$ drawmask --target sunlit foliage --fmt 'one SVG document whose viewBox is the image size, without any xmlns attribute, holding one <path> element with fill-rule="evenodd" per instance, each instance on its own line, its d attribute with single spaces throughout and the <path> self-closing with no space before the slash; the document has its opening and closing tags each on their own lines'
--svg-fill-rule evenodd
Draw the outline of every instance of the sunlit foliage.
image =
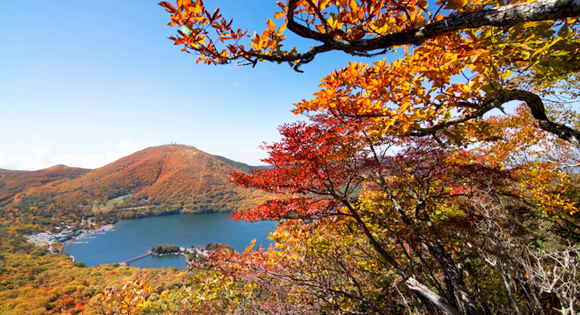
<svg viewBox="0 0 580 315">
<path fill-rule="evenodd" d="M 265 31 L 254 33 L 233 27 L 233 22 L 205 6 L 204 1 L 180 0 L 175 4 L 160 2 L 172 17 L 169 25 L 180 27 L 172 41 L 207 64 L 226 64 L 234 61 L 254 66 L 263 61 L 286 63 L 298 71 L 327 51 L 341 51 L 349 55 L 375 57 L 400 49 L 404 55 L 396 60 L 374 60 L 370 63 L 352 62 L 322 78 L 319 92 L 295 105 L 294 113 L 307 115 L 310 121 L 281 126 L 282 141 L 264 146 L 270 157 L 264 160 L 274 168 L 233 175 L 239 185 L 262 189 L 277 196 L 255 208 L 239 211 L 234 217 L 247 220 L 285 220 L 274 235 L 279 247 L 261 252 L 218 258 L 209 263 L 216 275 L 244 288 L 259 284 L 261 291 L 234 291 L 259 298 L 259 303 L 231 302 L 225 308 L 233 312 L 254 311 L 270 302 L 285 311 L 274 292 L 282 292 L 297 305 L 311 299 L 303 309 L 331 313 L 366 313 L 523 314 L 550 313 L 554 308 L 567 315 L 578 309 L 574 295 L 578 293 L 574 271 L 578 269 L 579 206 L 578 165 L 580 137 L 577 85 L 580 5 L 573 1 L 404 1 L 290 0 L 278 3 L 281 9 L 273 19 L 285 19 L 278 25 L 268 18 Z M 342 266 L 365 264 L 374 275 L 383 275 L 385 282 L 361 281 L 363 266 L 336 277 Z M 353 260 L 316 263 L 319 253 L 333 248 Z M 311 40 L 312 46 L 305 52 L 283 46 L 289 35 Z M 200 284 L 189 304 L 198 307 L 195 297 L 217 290 Z M 554 279 L 543 272 L 551 267 L 563 271 Z M 348 254 L 359 245 L 365 255 Z M 279 282 L 260 282 L 275 274 Z M 394 301 L 387 306 L 379 302 L 388 298 Z M 291 227 L 297 227 L 299 238 L 295 238 Z M 550 289 L 545 286 L 551 279 L 556 282 Z M 286 258 L 269 263 L 276 255 Z M 343 238 L 332 238 L 338 230 Z M 515 110 L 512 101 L 522 102 Z M 225 301 L 215 296 L 216 305 Z"/>
</svg>

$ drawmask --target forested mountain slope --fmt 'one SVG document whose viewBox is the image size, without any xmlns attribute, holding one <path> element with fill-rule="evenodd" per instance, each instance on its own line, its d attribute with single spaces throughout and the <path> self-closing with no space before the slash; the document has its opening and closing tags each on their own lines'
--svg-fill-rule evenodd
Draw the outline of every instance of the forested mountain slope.
<svg viewBox="0 0 580 315">
<path fill-rule="evenodd" d="M 93 215 L 103 217 L 118 216 L 125 217 L 174 212 L 224 212 L 254 204 L 265 198 L 265 194 L 259 191 L 238 187 L 230 182 L 230 172 L 234 170 L 246 171 L 254 167 L 244 164 L 208 154 L 190 146 L 180 145 L 165 145 L 145 149 L 125 157 L 105 166 L 92 170 L 71 168 L 64 166 L 57 166 L 38 171 L 0 171 L 0 196 L 3 207 L 14 215 L 27 213 L 53 220 L 72 219 Z"/>
<path fill-rule="evenodd" d="M 87 169 L 79 168 L 74 168 L 63 165 L 57 165 L 49 168 L 36 171 L 17 171 L 0 169 L 0 202 L 13 196 L 18 193 L 33 187 L 37 187 L 45 184 L 77 178 L 85 174 L 91 170 Z"/>
</svg>

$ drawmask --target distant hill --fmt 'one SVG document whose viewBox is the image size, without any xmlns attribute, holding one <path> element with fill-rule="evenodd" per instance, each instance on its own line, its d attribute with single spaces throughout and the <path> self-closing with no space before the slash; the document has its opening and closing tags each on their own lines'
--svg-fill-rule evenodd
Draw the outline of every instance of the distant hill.
<svg viewBox="0 0 580 315">
<path fill-rule="evenodd" d="M 234 161 L 224 157 L 217 155 L 213 155 L 214 157 L 231 166 L 241 171 L 248 172 L 252 170 L 267 169 L 271 167 L 269 166 L 251 166 L 240 162 Z"/>
<path fill-rule="evenodd" d="M 38 187 L 53 182 L 64 181 L 82 176 L 91 170 L 87 169 L 79 168 L 74 168 L 63 165 L 57 165 L 46 169 L 35 171 L 16 171 L 0 169 L 0 203 L 4 200 L 12 197 L 18 193 L 33 187 Z"/>
<path fill-rule="evenodd" d="M 62 220 L 77 219 L 88 216 L 96 215 L 100 217 L 129 217 L 164 213 L 185 212 L 191 213 L 212 212 L 228 212 L 234 209 L 248 207 L 266 199 L 266 194 L 260 191 L 239 187 L 230 182 L 230 173 L 235 170 L 248 171 L 255 168 L 251 166 L 221 157 L 208 154 L 190 146 L 180 145 L 165 145 L 145 149 L 120 159 L 103 167 L 91 170 L 58 166 L 38 171 L 18 171 L 0 170 L 0 207 L 14 209 L 19 212 L 28 213 L 34 216 Z"/>
</svg>

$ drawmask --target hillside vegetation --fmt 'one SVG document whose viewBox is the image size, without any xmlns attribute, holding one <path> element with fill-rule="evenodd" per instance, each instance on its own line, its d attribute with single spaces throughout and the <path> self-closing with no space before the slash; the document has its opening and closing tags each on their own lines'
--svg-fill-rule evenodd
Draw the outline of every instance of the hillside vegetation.
<svg viewBox="0 0 580 315">
<path fill-rule="evenodd" d="M 89 169 L 75 168 L 68 167 L 64 165 L 57 165 L 46 169 L 35 171 L 16 171 L 0 169 L 0 202 L 10 198 L 22 191 L 35 187 L 41 186 L 50 183 L 55 183 L 61 181 L 65 181 L 79 177 L 90 171 Z"/>
<path fill-rule="evenodd" d="M 90 170 L 58 166 L 38 171 L 0 171 L 0 205 L 7 218 L 35 219 L 42 224 L 50 224 L 62 221 L 73 222 L 89 216 L 96 216 L 97 220 L 106 221 L 121 217 L 134 217 L 157 214 L 184 212 L 188 213 L 225 212 L 255 204 L 264 199 L 265 194 L 256 190 L 243 188 L 230 183 L 230 173 L 235 170 L 246 171 L 254 168 L 248 165 L 205 153 L 191 146 L 177 145 L 166 145 L 145 149 L 100 168 Z"/>
<path fill-rule="evenodd" d="M 150 288 L 146 291 L 153 296 L 160 297 L 167 290 L 183 286 L 187 277 L 187 271 L 170 268 L 148 270 L 115 264 L 87 267 L 82 263 L 75 263 L 65 254 L 48 254 L 46 247 L 35 247 L 27 243 L 24 237 L 36 231 L 52 230 L 62 222 L 75 223 L 71 226 L 84 228 L 88 217 L 93 217 L 96 225 L 122 218 L 181 212 L 225 212 L 259 202 L 267 195 L 256 190 L 242 188 L 230 183 L 230 172 L 235 170 L 246 171 L 254 168 L 244 164 L 208 154 L 189 146 L 177 145 L 167 145 L 145 149 L 103 167 L 93 170 L 69 167 L 62 165 L 36 171 L 0 170 L 0 314 L 100 314 L 104 303 L 109 307 L 112 302 L 99 302 L 98 298 L 107 286 L 114 288 L 113 292 L 124 292 L 123 285 L 117 286 L 138 277 L 146 277 Z"/>
</svg>

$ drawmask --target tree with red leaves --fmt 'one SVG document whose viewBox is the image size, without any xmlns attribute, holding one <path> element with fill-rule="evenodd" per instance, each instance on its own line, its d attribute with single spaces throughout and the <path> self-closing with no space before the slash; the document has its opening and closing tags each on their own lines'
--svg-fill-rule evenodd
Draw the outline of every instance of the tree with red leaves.
<svg viewBox="0 0 580 315">
<path fill-rule="evenodd" d="M 283 196 L 252 209 L 239 212 L 234 217 L 247 220 L 268 219 L 296 219 L 317 220 L 324 217 L 344 217 L 354 222 L 359 235 L 366 238 L 381 264 L 398 275 L 408 290 L 419 300 L 447 314 L 482 314 L 482 301 L 473 296 L 473 290 L 469 288 L 461 265 L 466 263 L 457 256 L 467 242 L 464 235 L 458 234 L 460 230 L 469 231 L 477 224 L 478 207 L 494 198 L 510 199 L 510 172 L 477 162 L 477 157 L 467 151 L 444 149 L 435 140 L 382 138 L 373 135 L 367 126 L 359 122 L 339 120 L 332 116 L 314 116 L 310 124 L 298 123 L 282 127 L 283 142 L 265 146 L 271 156 L 266 161 L 275 168 L 235 174 L 235 181 L 244 186 L 259 188 Z M 409 261 L 402 261 L 401 256 L 407 256 Z"/>
</svg>

